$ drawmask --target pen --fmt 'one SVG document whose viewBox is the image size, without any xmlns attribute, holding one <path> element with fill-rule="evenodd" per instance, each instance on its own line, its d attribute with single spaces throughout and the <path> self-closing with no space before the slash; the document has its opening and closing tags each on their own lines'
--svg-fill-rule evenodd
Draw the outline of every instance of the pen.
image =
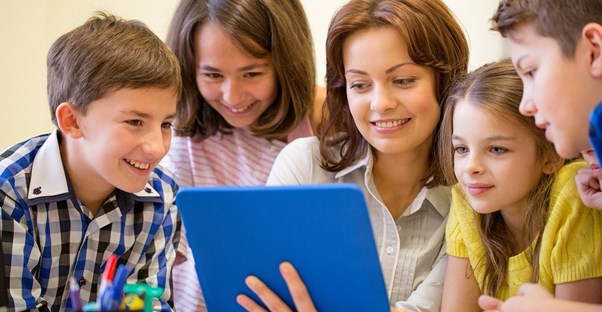
<svg viewBox="0 0 602 312">
<path fill-rule="evenodd" d="M 113 280 L 113 285 L 121 292 L 123 292 L 123 289 L 125 285 L 129 271 L 126 265 L 120 264 L 117 269 Z"/>
<path fill-rule="evenodd" d="M 124 287 L 129 271 L 125 265 L 120 264 L 117 269 L 113 281 L 109 283 L 102 295 L 99 297 L 100 307 L 101 310 L 113 310 L 119 308 L 123 298 L 124 291 Z"/>
<path fill-rule="evenodd" d="M 106 289 L 113 279 L 113 274 L 114 274 L 117 261 L 117 256 L 114 254 L 112 254 L 107 261 L 102 275 L 100 284 L 97 295 L 97 306 L 99 309 L 101 308 L 100 303 L 102 296 Z"/>
<path fill-rule="evenodd" d="M 69 280 L 70 285 L 69 292 L 70 296 L 70 300 L 72 307 L 73 311 L 80 311 L 82 310 L 82 306 L 80 298 L 79 287 L 79 285 L 75 277 L 71 276 Z"/>
<path fill-rule="evenodd" d="M 120 302 L 119 301 L 119 295 L 118 293 L 119 291 L 112 283 L 107 286 L 105 290 L 99 298 L 97 302 L 100 311 L 109 311 L 119 307 Z"/>
</svg>

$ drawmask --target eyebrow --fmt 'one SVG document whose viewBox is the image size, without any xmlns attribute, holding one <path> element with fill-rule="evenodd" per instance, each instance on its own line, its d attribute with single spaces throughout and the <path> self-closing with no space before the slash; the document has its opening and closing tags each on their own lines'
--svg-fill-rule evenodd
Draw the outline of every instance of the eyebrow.
<svg viewBox="0 0 602 312">
<path fill-rule="evenodd" d="M 493 135 L 495 136 L 488 137 L 484 140 L 492 142 L 497 141 L 516 141 L 517 139 L 516 137 L 512 137 L 499 135 Z M 463 140 L 461 136 L 455 135 L 452 134 L 452 140 Z"/>
<path fill-rule="evenodd" d="M 126 114 L 132 114 L 137 116 L 141 118 L 150 118 L 150 115 L 151 114 L 136 110 L 131 110 L 129 111 L 121 111 L 121 113 Z M 174 119 L 175 117 L 175 112 L 174 114 L 170 114 L 165 117 L 165 119 Z"/>
<path fill-rule="evenodd" d="M 245 66 L 242 67 L 236 70 L 240 72 L 247 71 L 259 68 L 267 67 L 270 65 L 267 63 L 262 63 L 258 64 L 252 64 Z M 197 67 L 203 70 L 220 72 L 218 71 L 221 71 L 217 68 L 213 67 L 209 65 L 201 65 Z"/>
<path fill-rule="evenodd" d="M 415 63 L 407 62 L 405 63 L 401 63 L 393 66 L 385 70 L 385 74 L 388 74 L 394 71 L 403 66 L 408 65 L 416 65 Z M 350 69 L 345 72 L 346 73 L 355 73 L 363 75 L 368 75 L 368 73 L 364 71 L 355 69 Z"/>
</svg>

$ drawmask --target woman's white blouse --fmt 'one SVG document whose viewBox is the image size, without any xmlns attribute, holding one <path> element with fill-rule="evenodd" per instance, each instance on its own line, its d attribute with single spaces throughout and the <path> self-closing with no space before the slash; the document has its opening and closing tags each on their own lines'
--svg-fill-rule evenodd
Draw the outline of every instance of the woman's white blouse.
<svg viewBox="0 0 602 312">
<path fill-rule="evenodd" d="M 401 217 L 395 221 L 382 201 L 374 183 L 372 174 L 373 160 L 372 153 L 368 152 L 365 157 L 342 171 L 335 173 L 326 171 L 320 167 L 319 140 L 315 137 L 298 139 L 287 145 L 277 157 L 267 181 L 267 185 L 286 185 L 332 183 L 353 183 L 362 188 L 368 208 L 384 279 L 391 303 L 418 311 L 440 311 L 443 284 L 447 260 L 445 252 L 444 231 L 451 200 L 451 192 L 449 187 L 440 186 L 429 189 L 423 188 Z"/>
</svg>

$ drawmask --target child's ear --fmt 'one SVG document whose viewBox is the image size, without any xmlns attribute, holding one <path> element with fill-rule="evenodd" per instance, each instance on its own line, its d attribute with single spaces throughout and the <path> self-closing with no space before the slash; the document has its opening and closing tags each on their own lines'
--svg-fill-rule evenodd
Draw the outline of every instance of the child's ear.
<svg viewBox="0 0 602 312">
<path fill-rule="evenodd" d="M 66 102 L 62 102 L 56 109 L 55 114 L 57 122 L 58 127 L 63 134 L 75 139 L 81 138 L 83 136 L 81 128 L 78 121 L 80 115 L 75 109 L 72 104 Z"/>
<path fill-rule="evenodd" d="M 545 157 L 545 160 L 543 168 L 543 172 L 546 174 L 552 174 L 559 170 L 562 166 L 563 164 L 564 166 L 565 159 L 560 156 L 556 153 L 554 149 L 550 150 Z"/>
<path fill-rule="evenodd" d="M 589 49 L 589 57 L 588 62 L 590 67 L 590 71 L 593 76 L 597 78 L 602 78 L 602 25 L 595 23 L 590 23 L 585 25 L 582 32 L 583 38 L 586 42 Z"/>
</svg>

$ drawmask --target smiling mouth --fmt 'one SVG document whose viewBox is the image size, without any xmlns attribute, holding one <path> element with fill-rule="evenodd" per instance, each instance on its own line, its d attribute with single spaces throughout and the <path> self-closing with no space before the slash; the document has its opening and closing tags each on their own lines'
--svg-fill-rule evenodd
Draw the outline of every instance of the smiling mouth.
<svg viewBox="0 0 602 312">
<path fill-rule="evenodd" d="M 470 195 L 473 196 L 477 196 L 487 192 L 492 189 L 493 189 L 494 185 L 478 184 L 466 184 L 465 187 L 465 192 Z"/>
<path fill-rule="evenodd" d="M 133 160 L 128 159 L 124 159 L 128 164 L 138 169 L 145 170 L 146 170 L 151 167 L 151 163 L 140 162 Z"/>
<path fill-rule="evenodd" d="M 373 122 L 371 123 L 373 124 L 380 128 L 391 128 L 400 126 L 407 123 L 412 119 L 410 118 L 406 118 L 404 119 L 400 119 L 391 121 L 387 121 L 379 122 L 381 121 Z"/>
<path fill-rule="evenodd" d="M 248 106 L 240 107 L 236 108 L 223 105 L 227 108 L 225 109 L 227 109 L 233 113 L 238 114 L 243 113 L 249 110 L 254 104 L 253 102 L 252 104 L 246 105 Z"/>
</svg>

